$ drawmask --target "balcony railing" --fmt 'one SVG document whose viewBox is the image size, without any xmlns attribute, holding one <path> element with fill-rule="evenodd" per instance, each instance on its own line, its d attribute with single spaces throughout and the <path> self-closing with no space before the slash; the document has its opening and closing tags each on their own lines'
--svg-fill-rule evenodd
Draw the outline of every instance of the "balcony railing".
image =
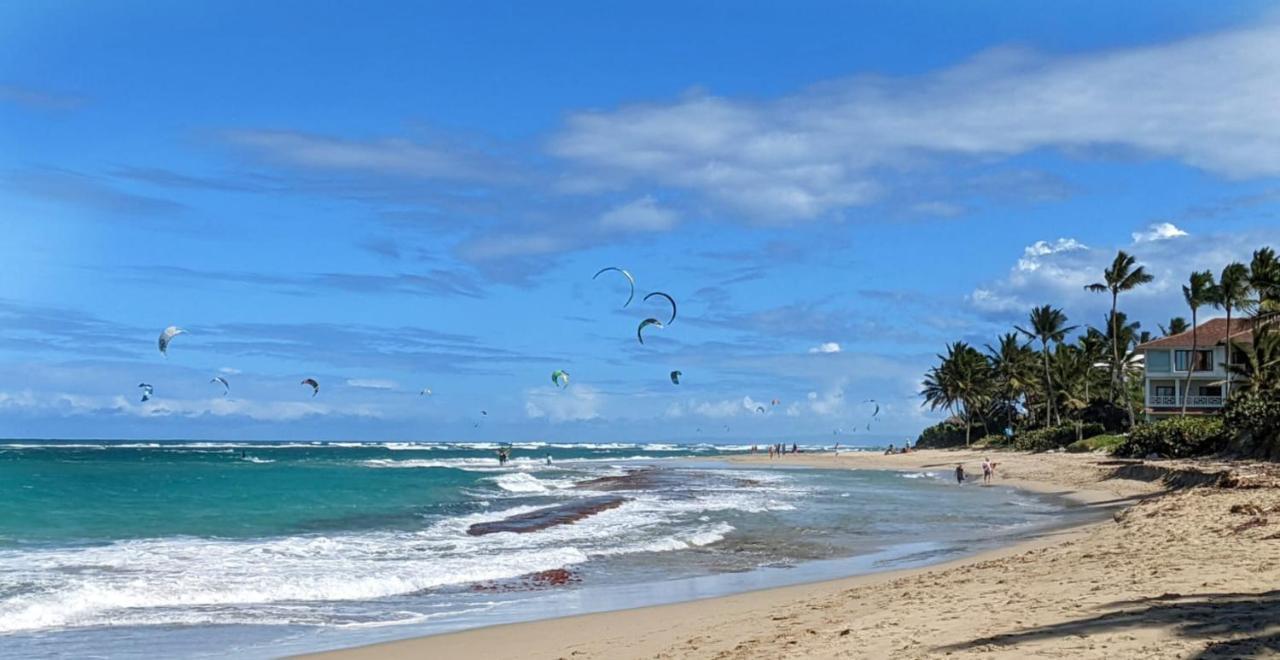
<svg viewBox="0 0 1280 660">
<path fill-rule="evenodd" d="M 1188 407 L 1222 407 L 1224 404 L 1224 397 L 1220 396 L 1212 396 L 1192 395 L 1185 398 Z M 1154 407 L 1180 407 L 1182 404 L 1181 398 L 1173 395 L 1153 395 L 1148 397 L 1148 405 Z"/>
</svg>

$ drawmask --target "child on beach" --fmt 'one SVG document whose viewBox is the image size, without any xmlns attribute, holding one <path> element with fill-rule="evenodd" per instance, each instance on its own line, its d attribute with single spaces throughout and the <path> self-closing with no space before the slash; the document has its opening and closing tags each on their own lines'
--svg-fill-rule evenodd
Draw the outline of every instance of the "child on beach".
<svg viewBox="0 0 1280 660">
<path fill-rule="evenodd" d="M 962 484 L 965 479 L 965 474 L 964 470 L 963 465 L 958 463 L 955 471 L 956 479 L 958 484 Z"/>
</svg>

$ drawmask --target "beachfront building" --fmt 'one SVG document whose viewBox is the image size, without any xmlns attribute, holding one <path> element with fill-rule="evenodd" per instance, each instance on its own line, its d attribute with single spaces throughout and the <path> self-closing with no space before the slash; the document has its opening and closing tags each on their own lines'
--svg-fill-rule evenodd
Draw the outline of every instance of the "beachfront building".
<svg viewBox="0 0 1280 660">
<path fill-rule="evenodd" d="M 1198 326 L 1194 353 L 1192 330 L 1140 344 L 1136 349 L 1143 355 L 1144 373 L 1145 411 L 1148 419 L 1158 419 L 1181 414 L 1185 398 L 1187 415 L 1219 412 L 1225 404 L 1227 372 L 1225 367 L 1229 340 L 1237 344 L 1251 344 L 1253 319 L 1232 319 L 1229 329 L 1225 318 L 1210 319 Z M 1240 363 L 1243 358 L 1238 349 L 1232 363 Z"/>
</svg>

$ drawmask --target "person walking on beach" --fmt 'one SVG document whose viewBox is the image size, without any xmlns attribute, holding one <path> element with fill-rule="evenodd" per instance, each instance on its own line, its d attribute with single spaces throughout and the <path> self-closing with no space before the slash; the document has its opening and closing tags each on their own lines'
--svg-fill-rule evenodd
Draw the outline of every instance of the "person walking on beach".
<svg viewBox="0 0 1280 660">
<path fill-rule="evenodd" d="M 993 465 L 988 458 L 984 457 L 982 464 L 983 480 L 984 485 L 990 485 L 993 474 Z"/>
<path fill-rule="evenodd" d="M 963 484 L 965 478 L 965 474 L 964 469 L 962 464 L 958 463 L 955 472 L 956 479 L 958 484 Z"/>
<path fill-rule="evenodd" d="M 794 454 L 798 453 L 798 444 L 794 443 L 793 442 L 792 450 L 792 454 Z"/>
</svg>

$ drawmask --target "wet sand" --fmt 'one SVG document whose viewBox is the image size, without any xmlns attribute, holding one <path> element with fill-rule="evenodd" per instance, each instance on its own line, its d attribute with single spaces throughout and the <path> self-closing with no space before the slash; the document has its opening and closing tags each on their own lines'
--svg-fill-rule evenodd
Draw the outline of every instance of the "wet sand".
<svg viewBox="0 0 1280 660">
<path fill-rule="evenodd" d="M 552 658 L 1219 658 L 1280 654 L 1280 590 L 1271 590 L 1280 576 L 1280 493 L 1271 467 L 1232 464 L 1119 462 L 1095 455 L 991 453 L 998 465 L 996 482 L 1065 497 L 1112 514 L 1106 521 L 1053 532 L 1008 547 L 924 568 L 874 574 L 670 605 L 497 626 L 350 649 L 315 656 L 339 659 L 419 657 Z M 926 451 L 903 455 L 857 453 L 738 457 L 733 462 L 811 467 L 951 472 L 959 461 L 976 481 L 957 487 L 980 487 L 982 453 L 956 451 Z M 1226 480 L 1240 487 L 1168 488 L 1221 480 L 1218 472 L 1245 471 L 1245 477 Z"/>
</svg>

